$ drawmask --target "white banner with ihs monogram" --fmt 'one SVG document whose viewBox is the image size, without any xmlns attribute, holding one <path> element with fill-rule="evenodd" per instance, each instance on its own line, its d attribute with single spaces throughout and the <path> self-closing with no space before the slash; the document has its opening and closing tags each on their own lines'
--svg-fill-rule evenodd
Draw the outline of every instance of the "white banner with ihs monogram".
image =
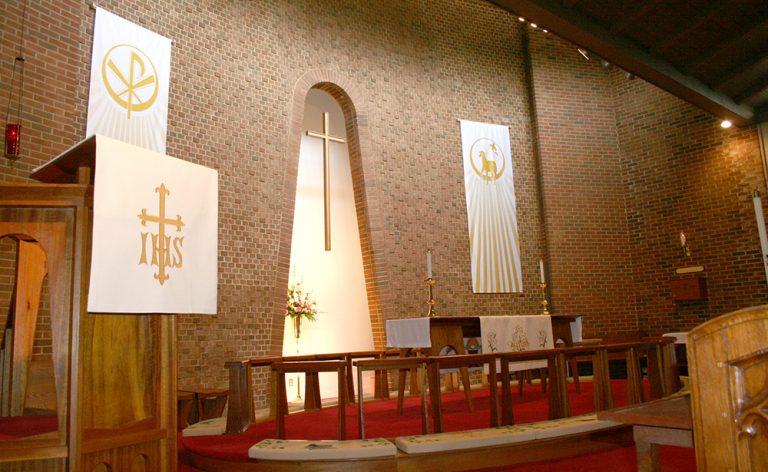
<svg viewBox="0 0 768 472">
<path fill-rule="evenodd" d="M 493 293 L 522 292 L 523 288 L 521 275 L 520 246 L 516 213 L 516 202 L 508 127 L 504 126 L 460 120 L 471 258 L 473 293 Z"/>
<path fill-rule="evenodd" d="M 166 153 L 166 140 L 171 57 L 171 40 L 128 21 L 101 8 L 97 8 L 94 32 L 86 136 L 100 134 L 162 153 Z"/>
<path fill-rule="evenodd" d="M 217 274 L 218 175 L 215 170 L 97 135 L 91 270 L 87 311 L 99 313 L 191 313 L 216 314 Z"/>
</svg>

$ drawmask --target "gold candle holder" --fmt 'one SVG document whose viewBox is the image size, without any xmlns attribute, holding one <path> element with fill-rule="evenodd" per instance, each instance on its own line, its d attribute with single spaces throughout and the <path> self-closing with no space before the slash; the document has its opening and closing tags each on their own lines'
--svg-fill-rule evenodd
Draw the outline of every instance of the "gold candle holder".
<svg viewBox="0 0 768 472">
<path fill-rule="evenodd" d="M 437 315 L 434 306 L 436 302 L 433 296 L 433 287 L 436 283 L 435 279 L 430 277 L 424 280 L 424 282 L 428 287 L 428 301 L 426 302 L 428 305 L 428 310 L 427 317 L 436 317 Z"/>
<path fill-rule="evenodd" d="M 544 282 L 540 282 L 539 286 L 542 290 L 542 303 L 541 301 L 542 309 L 542 315 L 550 315 L 550 314 L 547 307 L 548 307 L 548 302 L 546 296 L 546 290 L 547 284 Z"/>
</svg>

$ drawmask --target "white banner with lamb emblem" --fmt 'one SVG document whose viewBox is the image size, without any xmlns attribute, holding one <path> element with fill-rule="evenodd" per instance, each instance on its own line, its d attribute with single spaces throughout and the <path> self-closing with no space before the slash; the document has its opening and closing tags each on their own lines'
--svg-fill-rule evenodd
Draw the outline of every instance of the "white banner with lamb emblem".
<svg viewBox="0 0 768 472">
<path fill-rule="evenodd" d="M 461 130 L 471 261 L 472 284 L 474 293 L 502 293 L 523 291 L 521 272 L 520 247 L 516 214 L 516 202 L 508 127 L 504 126 L 461 120 Z"/>
<path fill-rule="evenodd" d="M 88 299 L 88 311 L 102 313 L 190 313 L 215 314 L 217 297 L 218 174 L 215 170 L 97 135 L 91 272 Z"/>
<path fill-rule="evenodd" d="M 128 21 L 101 8 L 97 8 L 94 31 L 86 136 L 100 134 L 162 153 L 166 153 L 166 140 L 171 57 L 171 40 Z"/>
</svg>

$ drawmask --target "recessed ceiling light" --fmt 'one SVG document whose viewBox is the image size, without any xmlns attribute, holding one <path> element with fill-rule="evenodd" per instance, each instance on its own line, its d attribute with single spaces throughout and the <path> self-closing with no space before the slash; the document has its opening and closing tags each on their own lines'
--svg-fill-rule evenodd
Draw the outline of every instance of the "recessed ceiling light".
<svg viewBox="0 0 768 472">
<path fill-rule="evenodd" d="M 729 120 L 723 120 L 720 125 L 722 128 L 727 129 L 731 127 L 732 126 L 732 122 Z"/>
<path fill-rule="evenodd" d="M 537 24 L 533 23 L 530 23 L 530 26 L 533 28 L 537 28 Z"/>
<path fill-rule="evenodd" d="M 525 18 L 521 17 L 518 17 L 518 20 L 521 22 L 525 22 Z"/>
</svg>

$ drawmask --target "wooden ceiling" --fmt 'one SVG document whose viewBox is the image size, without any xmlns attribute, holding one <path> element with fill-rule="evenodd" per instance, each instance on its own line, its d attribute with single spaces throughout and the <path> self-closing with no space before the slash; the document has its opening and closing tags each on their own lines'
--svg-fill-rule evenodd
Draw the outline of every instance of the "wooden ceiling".
<svg viewBox="0 0 768 472">
<path fill-rule="evenodd" d="M 587 50 L 590 56 L 605 60 L 694 104 L 718 117 L 742 125 L 768 121 L 768 0 L 488 0 L 504 9 L 537 24 Z"/>
</svg>

